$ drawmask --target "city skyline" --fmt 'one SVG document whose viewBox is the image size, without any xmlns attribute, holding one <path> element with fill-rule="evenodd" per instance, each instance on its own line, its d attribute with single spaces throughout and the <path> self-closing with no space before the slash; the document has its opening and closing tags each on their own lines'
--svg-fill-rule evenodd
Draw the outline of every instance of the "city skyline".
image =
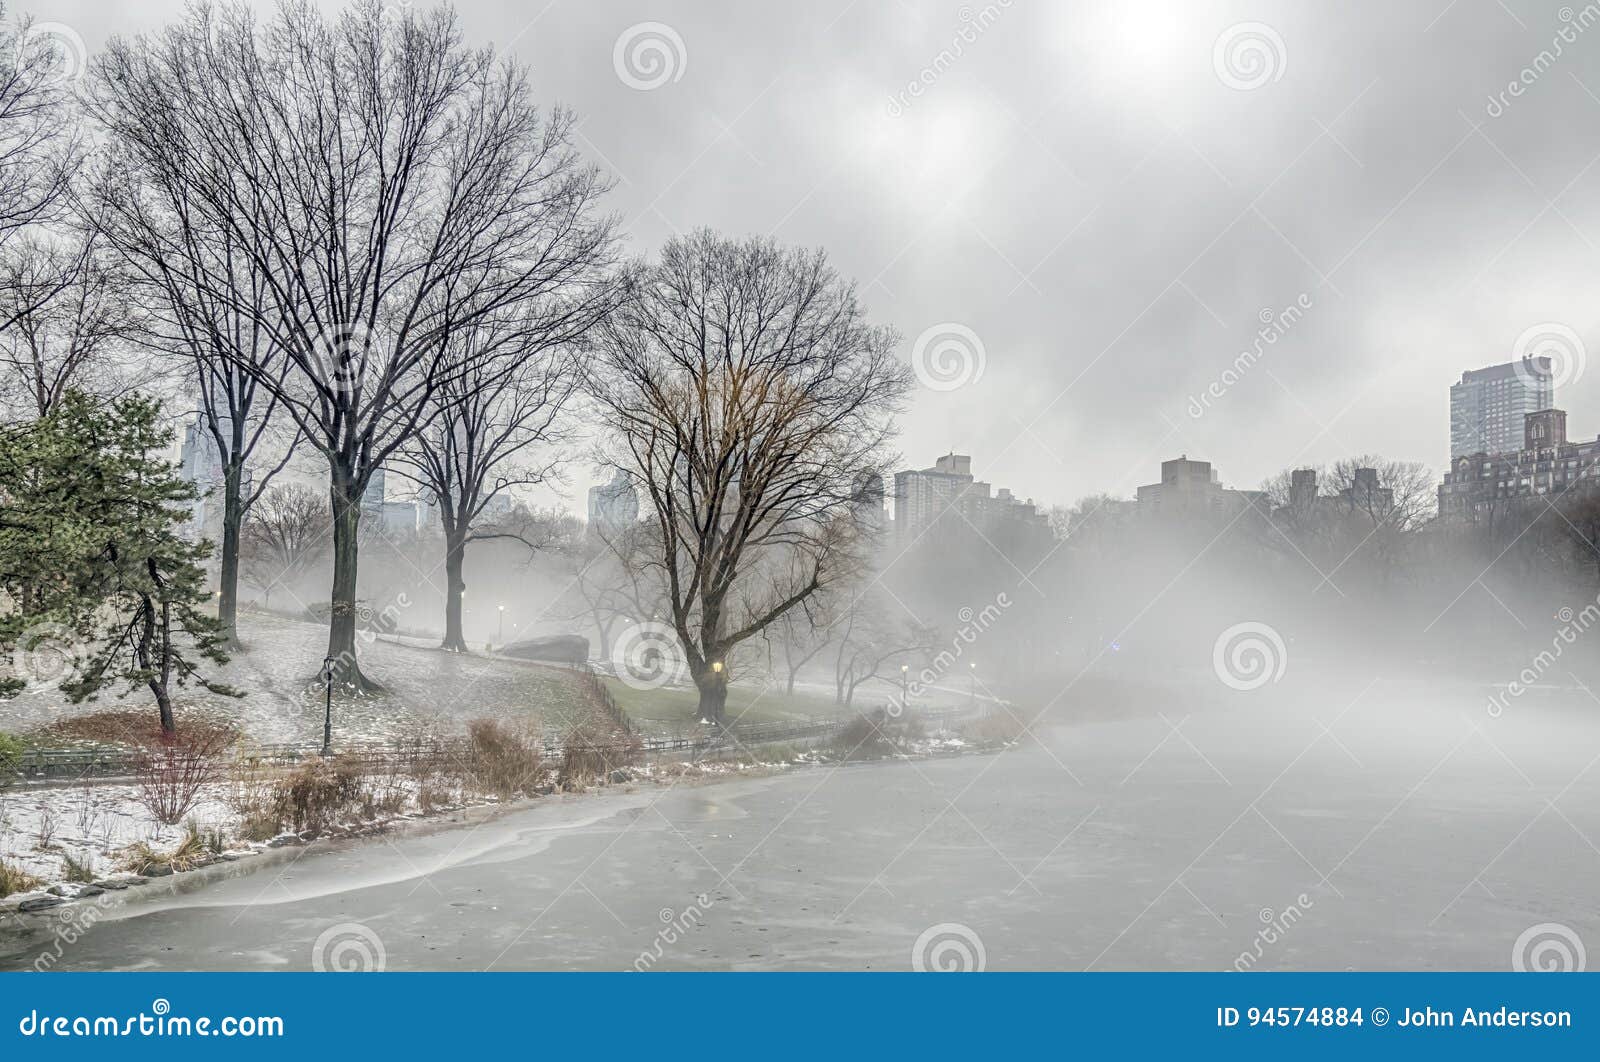
<svg viewBox="0 0 1600 1062">
<path fill-rule="evenodd" d="M 1507 361 L 1529 327 L 1562 323 L 1587 346 L 1597 341 L 1587 282 L 1599 260 L 1600 50 L 1583 36 L 1516 99 L 1495 99 L 1564 27 L 1555 2 L 1364 13 L 1222 3 L 1061 13 L 999 3 L 980 27 L 961 22 L 958 5 L 836 4 L 836 9 L 756 13 L 737 6 L 625 3 L 592 10 L 564 0 L 534 8 L 466 0 L 458 5 L 466 30 L 531 64 L 536 92 L 578 112 L 582 148 L 617 180 L 606 204 L 622 216 L 630 254 L 652 254 L 673 231 L 703 225 L 829 249 L 840 272 L 856 279 L 873 319 L 898 328 L 907 360 L 924 331 L 957 322 L 982 342 L 983 374 L 953 390 L 917 389 L 897 447 L 907 469 L 953 449 L 984 455 L 984 474 L 1053 507 L 1101 490 L 1130 495 L 1157 462 L 1179 452 L 1207 455 L 1237 486 L 1252 487 L 1281 468 L 1373 451 L 1445 472 L 1449 413 L 1442 394 L 1463 369 Z M 154 29 L 180 8 L 173 0 L 108 13 L 82 0 L 28 10 L 76 28 L 93 55 L 111 34 Z M 612 53 L 627 30 L 646 21 L 670 26 L 681 43 L 663 85 L 644 91 L 618 78 Z M 1247 20 L 1272 26 L 1265 77 L 1228 84 L 1214 63 L 1225 32 Z M 1310 307 L 1198 418 L 1187 409 L 1256 343 L 1263 316 L 1277 317 L 1305 295 Z M 1582 373 L 1559 387 L 1574 438 L 1595 433 L 1595 383 Z M 563 504 L 576 513 L 605 474 L 582 468 L 566 486 Z M 932 81 L 914 98 L 902 90 L 927 69 Z"/>
</svg>

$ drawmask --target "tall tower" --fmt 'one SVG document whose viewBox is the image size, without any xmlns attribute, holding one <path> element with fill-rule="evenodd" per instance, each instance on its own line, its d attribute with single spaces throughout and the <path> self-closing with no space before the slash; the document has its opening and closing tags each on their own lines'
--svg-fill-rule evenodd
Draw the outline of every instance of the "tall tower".
<svg viewBox="0 0 1600 1062">
<path fill-rule="evenodd" d="M 1524 445 L 1524 419 L 1527 414 L 1551 408 L 1554 404 L 1554 378 L 1551 359 L 1545 355 L 1464 372 L 1459 383 L 1450 387 L 1451 419 L 1451 458 L 1480 452 L 1493 454 L 1521 450 Z"/>
</svg>

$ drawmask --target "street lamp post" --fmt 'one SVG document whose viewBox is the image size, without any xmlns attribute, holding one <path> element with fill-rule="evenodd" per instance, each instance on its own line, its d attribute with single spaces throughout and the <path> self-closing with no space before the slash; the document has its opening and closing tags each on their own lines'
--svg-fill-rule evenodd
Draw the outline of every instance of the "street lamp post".
<svg viewBox="0 0 1600 1062">
<path fill-rule="evenodd" d="M 975 672 L 976 666 L 975 662 L 969 662 L 969 672 L 971 679 L 969 695 L 969 705 L 975 708 L 976 702 L 976 677 Z"/>
<path fill-rule="evenodd" d="M 902 712 L 909 707 L 908 700 L 908 677 L 909 667 L 905 664 L 901 664 L 901 706 Z"/>
<path fill-rule="evenodd" d="M 497 638 L 495 643 L 503 645 L 503 626 L 505 607 L 503 604 L 497 606 L 498 612 Z"/>
<path fill-rule="evenodd" d="M 331 705 L 332 683 L 334 678 L 336 662 L 334 657 L 328 656 L 324 659 L 323 674 L 325 689 L 325 706 L 324 739 L 321 755 L 326 758 L 332 755 L 331 742 Z"/>
</svg>

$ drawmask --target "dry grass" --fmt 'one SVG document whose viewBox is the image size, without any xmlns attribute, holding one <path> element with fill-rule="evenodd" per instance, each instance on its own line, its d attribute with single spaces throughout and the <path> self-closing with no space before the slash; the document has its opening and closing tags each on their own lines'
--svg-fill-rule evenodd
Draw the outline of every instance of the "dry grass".
<svg viewBox="0 0 1600 1062">
<path fill-rule="evenodd" d="M 122 849 L 117 868 L 143 875 L 160 866 L 170 867 L 174 872 L 188 871 L 211 861 L 211 853 L 199 831 L 190 827 L 177 847 L 169 852 L 158 852 L 145 842 L 137 842 Z"/>
<path fill-rule="evenodd" d="M 538 733 L 531 729 L 517 729 L 496 719 L 480 718 L 468 723 L 468 762 L 466 766 L 467 781 L 478 791 L 504 799 L 536 794 L 544 775 L 542 743 Z"/>
<path fill-rule="evenodd" d="M 637 736 L 612 728 L 587 723 L 573 731 L 563 742 L 563 755 L 557 774 L 557 782 L 562 788 L 571 789 L 605 779 L 611 771 L 627 767 L 639 761 L 642 744 Z"/>
<path fill-rule="evenodd" d="M 0 859 L 0 897 L 15 893 L 31 891 L 41 886 L 42 882 L 36 877 Z"/>
<path fill-rule="evenodd" d="M 81 860 L 69 852 L 63 852 L 64 878 L 67 882 L 83 883 L 93 882 L 95 875 L 93 853 L 85 852 Z"/>
<path fill-rule="evenodd" d="M 272 812 L 279 826 L 288 825 L 298 832 L 308 831 L 321 832 L 354 814 L 360 814 L 372 805 L 369 783 L 360 766 L 352 761 L 339 757 L 330 760 L 317 760 L 309 762 L 274 783 Z"/>
<path fill-rule="evenodd" d="M 59 720 L 38 728 L 30 736 L 36 741 L 48 744 L 82 743 L 150 748 L 162 745 L 165 738 L 155 711 L 147 709 L 110 709 Z M 239 738 L 239 731 L 231 724 L 201 713 L 189 712 L 178 717 L 178 735 L 192 739 L 213 735 L 224 747 Z"/>
</svg>

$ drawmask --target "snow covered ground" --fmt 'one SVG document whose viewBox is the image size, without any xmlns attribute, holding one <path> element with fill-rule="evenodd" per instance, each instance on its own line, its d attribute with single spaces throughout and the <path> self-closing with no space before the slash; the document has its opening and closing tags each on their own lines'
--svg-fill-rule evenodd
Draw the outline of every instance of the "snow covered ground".
<svg viewBox="0 0 1600 1062">
<path fill-rule="evenodd" d="M 569 672 L 558 667 L 442 652 L 419 640 L 358 640 L 362 669 L 387 688 L 387 695 L 334 700 L 335 741 L 389 740 L 422 732 L 459 733 L 471 718 L 491 717 L 520 721 L 538 720 L 549 732 L 564 733 L 586 709 Z M 179 713 L 199 710 L 234 722 L 249 740 L 264 744 L 321 742 L 324 709 L 323 694 L 315 678 L 326 650 L 326 626 L 266 613 L 245 612 L 239 621 L 245 648 L 210 676 L 246 692 L 243 698 L 222 697 L 193 686 L 178 691 L 175 700 Z M 42 688 L 0 703 L 0 731 L 22 734 L 66 717 L 93 713 L 111 707 L 156 708 L 147 691 L 140 689 L 120 697 L 73 705 L 57 690 Z"/>
</svg>

